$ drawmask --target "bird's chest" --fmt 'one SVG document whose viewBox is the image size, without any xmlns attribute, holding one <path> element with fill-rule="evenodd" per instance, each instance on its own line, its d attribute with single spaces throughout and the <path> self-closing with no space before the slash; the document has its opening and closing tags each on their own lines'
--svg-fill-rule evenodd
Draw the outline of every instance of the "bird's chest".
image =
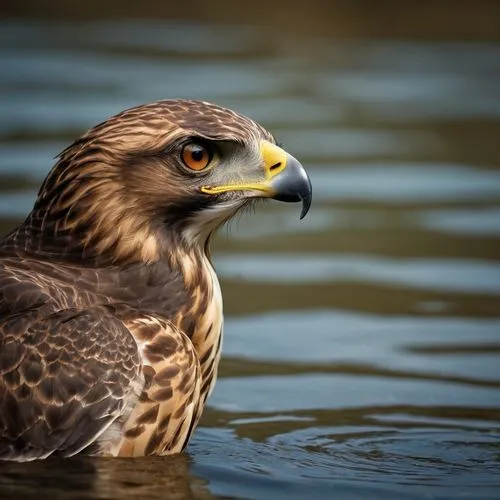
<svg viewBox="0 0 500 500">
<path fill-rule="evenodd" d="M 202 397 L 206 400 L 215 382 L 220 357 L 223 332 L 223 308 L 222 295 L 218 279 L 213 267 L 208 258 L 203 257 L 195 269 L 189 258 L 184 264 L 187 290 L 190 289 L 190 296 L 184 307 L 177 313 L 175 323 L 191 339 L 199 359 L 202 377 Z"/>
<path fill-rule="evenodd" d="M 189 292 L 176 313 L 167 318 L 156 317 L 152 315 L 129 319 L 126 324 L 137 342 L 144 366 L 144 387 L 138 402 L 116 440 L 106 435 L 107 442 L 102 446 L 106 453 L 125 456 L 159 454 L 180 452 L 186 445 L 192 432 L 200 418 L 207 399 L 215 383 L 220 356 L 223 324 L 221 290 L 213 268 L 208 260 L 189 270 L 193 272 L 187 275 L 185 290 Z"/>
</svg>

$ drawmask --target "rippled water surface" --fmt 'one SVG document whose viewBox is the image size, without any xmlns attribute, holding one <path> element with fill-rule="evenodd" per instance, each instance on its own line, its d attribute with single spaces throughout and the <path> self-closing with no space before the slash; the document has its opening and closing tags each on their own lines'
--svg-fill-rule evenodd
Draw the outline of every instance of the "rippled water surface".
<svg viewBox="0 0 500 500">
<path fill-rule="evenodd" d="M 3 21 L 0 25 L 0 225 L 4 233 L 30 210 L 37 188 L 61 149 L 90 126 L 123 109 L 139 103 L 169 97 L 192 97 L 215 101 L 261 120 L 310 171 L 314 189 L 314 206 L 305 221 L 298 222 L 299 207 L 276 203 L 259 204 L 255 214 L 233 223 L 216 242 L 215 261 L 222 283 L 226 315 L 224 354 L 220 378 L 200 426 L 185 455 L 166 459 L 100 460 L 88 459 L 0 465 L 0 495 L 8 498 L 344 498 L 500 498 L 500 45 L 492 43 L 422 42 L 309 39 L 265 44 L 258 30 L 191 23 L 133 22 L 46 23 Z"/>
</svg>

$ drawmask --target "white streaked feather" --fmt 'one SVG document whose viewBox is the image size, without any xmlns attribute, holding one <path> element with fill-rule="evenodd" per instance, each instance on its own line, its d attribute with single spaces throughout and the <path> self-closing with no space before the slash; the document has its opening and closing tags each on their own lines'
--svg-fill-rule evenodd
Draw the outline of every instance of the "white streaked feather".
<svg viewBox="0 0 500 500">
<path fill-rule="evenodd" d="M 233 201 L 228 201 L 201 211 L 197 213 L 192 217 L 188 226 L 183 232 L 183 239 L 190 245 L 203 245 L 211 233 L 235 214 L 235 212 L 246 202 L 241 200 L 235 200 Z"/>
</svg>

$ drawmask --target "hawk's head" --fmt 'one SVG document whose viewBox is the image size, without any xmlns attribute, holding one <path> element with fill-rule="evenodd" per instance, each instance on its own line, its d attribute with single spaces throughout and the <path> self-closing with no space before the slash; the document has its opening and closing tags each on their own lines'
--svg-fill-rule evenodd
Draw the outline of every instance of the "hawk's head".
<svg viewBox="0 0 500 500">
<path fill-rule="evenodd" d="M 37 236 L 39 250 L 70 255 L 83 252 L 86 257 L 110 255 L 113 261 L 157 261 L 171 243 L 193 246 L 205 245 L 212 232 L 249 201 L 256 198 L 270 198 L 294 202 L 302 201 L 302 218 L 307 212 L 311 202 L 311 185 L 305 170 L 296 159 L 277 146 L 271 134 L 251 120 L 234 112 L 206 102 L 187 100 L 166 100 L 127 110 L 96 126 L 65 150 L 41 187 L 34 209 L 27 222 Z"/>
</svg>

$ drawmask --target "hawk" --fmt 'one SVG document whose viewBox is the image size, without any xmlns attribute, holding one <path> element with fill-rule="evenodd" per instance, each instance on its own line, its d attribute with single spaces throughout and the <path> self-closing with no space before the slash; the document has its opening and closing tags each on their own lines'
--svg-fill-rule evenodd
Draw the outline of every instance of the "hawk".
<svg viewBox="0 0 500 500">
<path fill-rule="evenodd" d="M 21 461 L 82 454 L 105 456 L 168 455 L 184 450 L 197 424 L 216 379 L 221 350 L 223 319 L 221 289 L 210 259 L 209 246 L 213 233 L 239 210 L 259 197 L 302 203 L 302 218 L 311 204 L 311 183 L 300 162 L 278 146 L 270 133 L 249 118 L 213 104 L 191 100 L 166 100 L 129 109 L 92 128 L 62 152 L 41 187 L 33 208 L 25 221 L 0 241 L 0 459 Z"/>
</svg>

